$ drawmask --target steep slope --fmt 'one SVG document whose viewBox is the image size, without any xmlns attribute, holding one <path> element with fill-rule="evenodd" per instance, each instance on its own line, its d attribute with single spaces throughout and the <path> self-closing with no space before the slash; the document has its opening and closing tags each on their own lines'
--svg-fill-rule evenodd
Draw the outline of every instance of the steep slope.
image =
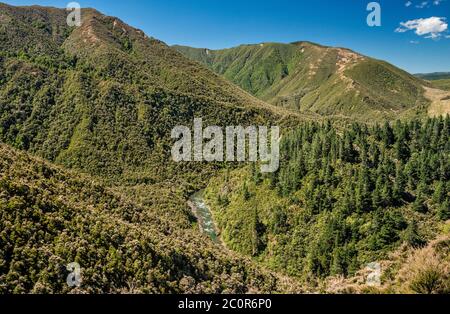
<svg viewBox="0 0 450 314">
<path fill-rule="evenodd" d="M 92 9 L 82 10 L 82 26 L 71 28 L 66 26 L 66 10 L 40 7 L 14 7 L 0 3 L 0 141 L 75 171 L 67 172 L 4 146 L 0 147 L 0 190 L 1 234 L 0 292 L 68 292 L 60 271 L 67 261 L 79 261 L 85 271 L 85 285 L 82 292 L 224 292 L 279 291 L 274 276 L 256 269 L 252 263 L 214 246 L 208 239 L 198 234 L 194 219 L 188 210 L 185 196 L 203 187 L 205 178 L 216 172 L 217 164 L 176 164 L 171 161 L 171 129 L 178 125 L 192 126 L 194 116 L 203 118 L 206 125 L 269 124 L 290 119 L 287 114 L 261 101 L 195 62 L 191 61 L 161 42 L 113 17 L 107 17 Z M 93 175 L 103 183 L 99 184 L 80 173 Z"/>
<path fill-rule="evenodd" d="M 0 139 L 18 148 L 24 149 L 50 160 L 90 173 L 104 175 L 115 180 L 125 179 L 131 182 L 153 183 L 171 177 L 183 171 L 159 167 L 163 163 L 170 163 L 171 129 L 178 125 L 192 125 L 193 117 L 203 117 L 205 124 L 224 125 L 269 124 L 286 114 L 278 115 L 272 111 L 272 107 L 255 98 L 197 63 L 189 60 L 160 41 L 148 37 L 141 31 L 133 28 L 115 18 L 105 16 L 92 9 L 82 10 L 82 27 L 69 28 L 66 24 L 64 10 L 35 7 L 15 7 L 0 5 L 0 121 Z"/>
<path fill-rule="evenodd" d="M 207 239 L 190 229 L 182 228 L 190 222 L 184 221 L 177 211 L 170 208 L 164 209 L 171 212 L 170 219 L 161 214 L 161 208 L 142 206 L 105 187 L 96 179 L 63 169 L 0 144 L 0 293 L 67 293 L 71 291 L 81 293 L 216 293 L 227 292 L 232 293 L 296 291 L 296 284 L 285 279 L 281 280 L 274 275 L 255 266 L 247 260 L 226 253 Z M 74 290 L 65 283 L 69 273 L 65 266 L 76 261 L 81 266 L 82 286 Z"/>
<path fill-rule="evenodd" d="M 364 56 L 347 49 L 326 47 L 308 42 L 298 42 L 290 44 L 266 43 L 255 45 L 245 45 L 234 48 L 216 51 L 178 46 L 173 46 L 188 57 L 204 64 L 259 98 L 272 104 L 306 112 L 310 111 L 324 115 L 338 115 L 366 119 L 396 119 L 402 114 L 411 116 L 418 112 L 423 113 L 428 102 L 423 95 L 423 81 L 387 63 Z"/>
<path fill-rule="evenodd" d="M 284 136 L 282 142 L 280 171 L 265 176 L 259 172 L 257 167 L 249 167 L 225 172 L 211 181 L 205 192 L 207 203 L 212 209 L 222 238 L 228 246 L 234 250 L 250 256 L 272 268 L 313 283 L 332 276 L 352 277 L 369 264 L 387 260 L 400 246 L 419 248 L 442 234 L 449 235 L 450 199 L 450 116 L 423 121 L 398 122 L 392 127 L 387 123 L 383 126 L 368 127 L 364 124 L 353 123 L 351 127 L 335 129 L 331 124 L 305 124 Z M 396 276 L 398 269 L 394 267 L 389 270 L 383 266 L 387 281 Z M 442 279 L 448 283 L 449 276 L 436 277 L 436 282 Z M 447 240 L 444 247 L 447 253 L 450 245 Z M 408 277 L 418 274 L 404 274 Z M 425 277 L 417 279 L 426 281 Z"/>
</svg>

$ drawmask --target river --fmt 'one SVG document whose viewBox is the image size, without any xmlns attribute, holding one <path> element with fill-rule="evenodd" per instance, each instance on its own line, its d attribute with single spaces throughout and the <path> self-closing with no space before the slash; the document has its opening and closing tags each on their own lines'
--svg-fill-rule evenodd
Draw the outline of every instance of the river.
<svg viewBox="0 0 450 314">
<path fill-rule="evenodd" d="M 218 244 L 221 243 L 213 218 L 210 208 L 205 203 L 203 195 L 203 191 L 199 191 L 191 196 L 189 201 L 189 205 L 193 213 L 196 217 L 198 221 L 200 230 L 211 238 L 211 240 Z"/>
</svg>

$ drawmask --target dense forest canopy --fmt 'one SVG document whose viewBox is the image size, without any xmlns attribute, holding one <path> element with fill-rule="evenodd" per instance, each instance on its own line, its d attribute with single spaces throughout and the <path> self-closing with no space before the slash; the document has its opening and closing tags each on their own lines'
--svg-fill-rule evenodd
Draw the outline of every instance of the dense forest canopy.
<svg viewBox="0 0 450 314">
<path fill-rule="evenodd" d="M 450 217 L 450 117 L 432 119 L 371 126 L 355 123 L 342 129 L 333 127 L 331 123 L 307 123 L 283 137 L 281 169 L 272 175 L 262 175 L 254 165 L 242 170 L 228 171 L 220 179 L 214 179 L 206 191 L 214 210 L 223 238 L 229 246 L 235 250 L 254 257 L 273 268 L 298 277 L 322 278 L 333 275 L 352 276 L 367 264 L 387 258 L 389 253 L 404 243 L 415 248 L 423 247 L 441 233 L 440 228 Z"/>
</svg>

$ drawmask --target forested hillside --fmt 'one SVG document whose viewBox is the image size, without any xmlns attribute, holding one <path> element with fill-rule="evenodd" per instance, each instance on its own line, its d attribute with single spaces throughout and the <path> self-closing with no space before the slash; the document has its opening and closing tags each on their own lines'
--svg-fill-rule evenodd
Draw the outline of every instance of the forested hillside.
<svg viewBox="0 0 450 314">
<path fill-rule="evenodd" d="M 370 127 L 355 123 L 348 127 L 335 129 L 331 123 L 311 123 L 303 125 L 282 138 L 282 162 L 280 170 L 272 175 L 261 175 L 253 165 L 239 170 L 225 172 L 222 177 L 212 180 L 207 190 L 208 200 L 214 211 L 223 239 L 230 248 L 253 257 L 274 269 L 308 280 L 340 275 L 350 278 L 369 263 L 384 260 L 403 243 L 414 248 L 421 248 L 442 233 L 446 222 L 450 217 L 450 116 L 423 121 L 398 122 L 391 126 L 387 124 Z"/>
<path fill-rule="evenodd" d="M 172 128 L 178 125 L 192 125 L 194 117 L 202 117 L 205 122 L 214 125 L 238 125 L 270 123 L 279 119 L 267 105 L 198 64 L 189 60 L 157 40 L 149 38 L 142 32 L 132 28 L 115 18 L 108 17 L 89 9 L 82 11 L 83 25 L 77 28 L 68 28 L 65 21 L 65 11 L 38 7 L 19 8 L 1 5 L 0 30 L 0 137 L 1 141 L 66 166 L 111 179 L 134 183 L 153 183 L 172 177 L 180 172 L 158 166 L 170 161 L 171 140 L 170 135 Z"/>
<path fill-rule="evenodd" d="M 163 209 L 157 205 L 143 206 L 131 201 L 124 195 L 113 191 L 91 177 L 65 170 L 0 144 L 0 293 L 66 293 L 70 292 L 87 293 L 230 293 L 295 291 L 296 285 L 286 279 L 282 280 L 248 261 L 225 252 L 210 241 L 190 228 L 191 223 L 176 206 L 171 207 L 167 202 Z M 69 273 L 65 266 L 76 261 L 82 268 L 83 286 L 74 290 L 65 283 Z M 175 195 L 169 195 L 174 202 L 184 202 Z"/>
<path fill-rule="evenodd" d="M 209 240 L 198 233 L 194 218 L 187 208 L 186 195 L 202 187 L 218 165 L 176 165 L 171 160 L 171 129 L 177 125 L 191 125 L 194 117 L 203 117 L 205 123 L 220 125 L 260 123 L 281 120 L 285 114 L 274 113 L 271 107 L 158 41 L 114 18 L 105 16 L 92 9 L 82 10 L 82 27 L 70 28 L 66 25 L 66 10 L 40 7 L 12 7 L 0 3 L 0 141 L 73 170 L 68 172 L 2 145 L 0 151 L 0 222 L 1 226 L 0 265 L 0 292 L 70 292 L 65 282 L 67 272 L 63 269 L 68 263 L 76 261 L 82 266 L 84 284 L 80 292 L 136 292 L 159 293 L 194 292 L 263 292 L 288 291 L 296 285 L 291 283 L 281 287 L 274 276 L 259 269 L 252 263 L 214 246 Z"/>
<path fill-rule="evenodd" d="M 331 278 L 342 275 L 342 283 L 357 276 L 366 263 L 385 260 L 392 261 L 391 276 L 399 289 L 422 293 L 420 279 L 412 289 L 415 260 L 431 260 L 430 265 L 439 265 L 432 292 L 446 292 L 448 284 L 448 255 L 450 171 L 450 118 L 423 119 L 429 103 L 424 97 L 422 84 L 429 84 L 386 63 L 357 54 L 347 49 L 325 47 L 310 43 L 250 45 L 218 52 L 176 47 L 186 55 L 207 65 L 197 63 L 174 49 L 115 18 L 104 15 L 93 9 L 83 9 L 81 27 L 67 27 L 65 10 L 41 7 L 14 7 L 0 3 L 0 293 L 256 293 L 317 292 Z M 272 175 L 260 175 L 258 165 L 230 163 L 174 163 L 171 157 L 173 127 L 181 125 L 191 127 L 195 118 L 202 118 L 205 125 L 229 126 L 272 125 L 282 126 L 281 169 Z M 198 222 L 186 204 L 190 195 L 208 186 L 206 192 L 225 245 L 215 244 L 198 231 Z M 66 285 L 67 263 L 77 262 L 82 266 L 83 286 L 72 289 Z M 374 125 L 375 120 L 407 119 L 394 124 Z M 349 123 L 355 120 L 370 120 L 371 124 Z M 394 259 L 390 258 L 403 246 L 407 248 Z M 333 116 L 325 123 L 323 116 Z"/>
<path fill-rule="evenodd" d="M 359 54 L 348 49 L 328 47 L 308 42 L 297 42 L 290 44 L 264 43 L 257 45 L 244 45 L 234 48 L 219 50 L 200 49 L 178 46 L 173 46 L 188 57 L 202 63 L 257 97 L 272 104 L 302 112 L 312 112 L 327 116 L 349 117 L 366 121 L 393 119 L 403 117 L 425 116 L 426 108 L 429 102 L 424 96 L 423 85 L 429 84 L 388 63 Z"/>
</svg>

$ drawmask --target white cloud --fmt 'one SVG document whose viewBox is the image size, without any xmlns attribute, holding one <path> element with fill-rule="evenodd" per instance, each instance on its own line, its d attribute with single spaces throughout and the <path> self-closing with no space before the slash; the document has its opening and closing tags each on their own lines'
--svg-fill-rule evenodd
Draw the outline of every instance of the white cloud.
<svg viewBox="0 0 450 314">
<path fill-rule="evenodd" d="M 433 33 L 429 35 L 424 38 L 431 39 L 436 39 L 441 36 L 438 34 L 433 34 Z"/>
<path fill-rule="evenodd" d="M 443 32 L 447 31 L 448 27 L 446 20 L 446 18 L 442 17 L 432 17 L 428 18 L 424 18 L 412 20 L 405 22 L 400 23 L 401 26 L 395 30 L 395 32 L 402 33 L 412 30 L 419 36 L 427 36 L 424 38 L 430 38 L 435 39 L 441 36 Z"/>
<path fill-rule="evenodd" d="M 408 29 L 400 27 L 396 29 L 395 32 L 400 33 L 404 33 L 408 31 Z"/>
<path fill-rule="evenodd" d="M 410 41 L 411 44 L 415 44 L 416 45 L 421 43 L 418 41 Z"/>
<path fill-rule="evenodd" d="M 416 8 L 422 9 L 423 8 L 428 7 L 429 2 L 428 1 L 424 1 L 420 3 L 421 4 L 416 5 Z"/>
<path fill-rule="evenodd" d="M 428 8 L 433 4 L 434 6 L 438 6 L 443 2 L 447 0 L 433 0 L 431 1 L 423 1 L 416 5 L 414 6 L 419 9 Z M 406 7 L 410 7 L 413 3 L 412 1 L 407 1 L 405 4 Z"/>
</svg>

